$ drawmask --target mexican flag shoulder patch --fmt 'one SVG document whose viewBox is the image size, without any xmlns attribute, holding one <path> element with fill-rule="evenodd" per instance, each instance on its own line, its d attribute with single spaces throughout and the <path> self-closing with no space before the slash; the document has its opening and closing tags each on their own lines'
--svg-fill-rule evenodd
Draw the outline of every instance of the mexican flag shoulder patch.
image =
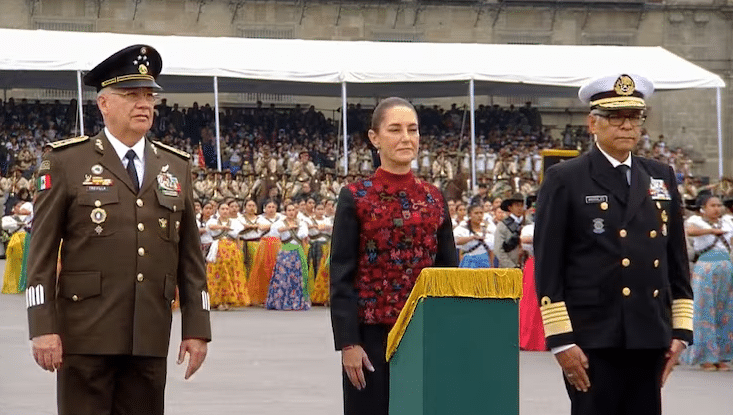
<svg viewBox="0 0 733 415">
<path fill-rule="evenodd" d="M 47 190 L 51 188 L 52 183 L 51 182 L 51 175 L 47 174 L 43 175 L 38 178 L 37 189 L 39 191 Z"/>
</svg>

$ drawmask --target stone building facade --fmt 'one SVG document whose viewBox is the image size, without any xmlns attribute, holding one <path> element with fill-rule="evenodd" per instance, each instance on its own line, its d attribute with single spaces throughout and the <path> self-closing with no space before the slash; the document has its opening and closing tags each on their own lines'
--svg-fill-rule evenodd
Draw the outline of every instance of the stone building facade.
<svg viewBox="0 0 733 415">
<path fill-rule="evenodd" d="M 733 75 L 733 0 L 577 0 L 573 1 L 527 0 L 452 0 L 382 0 L 366 1 L 344 0 L 5 0 L 0 3 L 0 28 L 89 31 L 170 35 L 319 39 L 324 40 L 356 40 L 583 45 L 661 46 L 719 75 L 729 84 Z M 658 93 L 651 101 L 652 108 L 648 127 L 653 138 L 663 133 L 668 145 L 692 147 L 704 161 L 697 170 L 714 178 L 718 176 L 716 98 L 715 89 Z M 726 87 L 722 92 L 724 175 L 733 176 L 733 120 L 730 116 L 733 100 Z M 570 100 L 543 100 L 537 97 L 540 107 L 545 106 L 557 113 L 559 108 L 569 106 L 577 114 L 583 110 Z M 443 56 L 435 59 L 470 59 L 462 56 Z M 623 59 L 623 56 L 609 56 L 609 59 Z M 527 56 L 528 64 L 536 64 Z"/>
</svg>

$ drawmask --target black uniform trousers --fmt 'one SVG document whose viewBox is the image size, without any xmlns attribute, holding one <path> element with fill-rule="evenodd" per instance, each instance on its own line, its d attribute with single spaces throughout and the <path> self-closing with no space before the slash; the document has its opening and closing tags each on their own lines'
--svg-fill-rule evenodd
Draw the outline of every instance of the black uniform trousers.
<svg viewBox="0 0 733 415">
<path fill-rule="evenodd" d="M 344 370 L 343 374 L 344 410 L 344 415 L 388 415 L 389 407 L 389 365 L 385 358 L 387 344 L 387 340 L 390 327 L 385 325 L 376 325 L 360 324 L 359 328 L 361 339 L 361 344 L 375 370 L 371 372 L 364 368 L 366 387 L 361 390 L 356 389 L 350 381 Z"/>
<path fill-rule="evenodd" d="M 564 379 L 571 402 L 571 415 L 661 415 L 661 376 L 666 361 L 664 349 L 633 350 L 615 349 L 591 349 L 583 350 L 589 361 L 588 373 L 591 385 L 587 392 L 578 391 Z"/>
<path fill-rule="evenodd" d="M 63 356 L 63 363 L 57 374 L 57 398 L 59 415 L 164 415 L 164 396 L 167 368 L 166 357 L 147 357 L 124 355 L 82 355 L 70 354 Z"/>
</svg>

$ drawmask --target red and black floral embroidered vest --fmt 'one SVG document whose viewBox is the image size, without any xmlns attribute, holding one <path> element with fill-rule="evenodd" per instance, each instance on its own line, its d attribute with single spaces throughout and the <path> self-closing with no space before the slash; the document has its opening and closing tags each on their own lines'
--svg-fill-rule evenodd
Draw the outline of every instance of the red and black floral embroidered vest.
<svg viewBox="0 0 733 415">
<path fill-rule="evenodd" d="M 445 219 L 445 204 L 441 192 L 433 185 L 415 178 L 411 173 L 400 175 L 390 173 L 379 168 L 371 178 L 347 185 L 354 197 L 356 212 L 360 227 L 360 255 L 355 283 L 358 292 L 359 320 L 366 324 L 394 324 L 412 289 L 421 270 L 434 264 L 438 247 L 437 238 L 438 229 Z"/>
</svg>

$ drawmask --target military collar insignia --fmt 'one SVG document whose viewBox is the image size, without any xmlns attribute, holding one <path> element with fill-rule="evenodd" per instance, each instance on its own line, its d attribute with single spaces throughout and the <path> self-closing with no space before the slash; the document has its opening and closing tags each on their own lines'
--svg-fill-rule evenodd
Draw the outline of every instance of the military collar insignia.
<svg viewBox="0 0 733 415">
<path fill-rule="evenodd" d="M 621 75 L 614 84 L 614 91 L 620 96 L 630 96 L 634 93 L 635 89 L 635 84 L 633 80 L 630 76 L 626 75 Z"/>
<path fill-rule="evenodd" d="M 92 174 L 97 175 L 98 175 L 102 174 L 103 170 L 103 168 L 101 165 L 97 164 L 96 164 L 92 166 L 91 169 Z"/>
<path fill-rule="evenodd" d="M 649 193 L 653 200 L 671 200 L 671 197 L 669 191 L 665 182 L 663 179 L 659 179 L 651 178 L 650 181 Z"/>
<path fill-rule="evenodd" d="M 102 141 L 99 137 L 95 141 L 95 147 L 100 153 L 104 151 L 104 149 Z"/>
</svg>

